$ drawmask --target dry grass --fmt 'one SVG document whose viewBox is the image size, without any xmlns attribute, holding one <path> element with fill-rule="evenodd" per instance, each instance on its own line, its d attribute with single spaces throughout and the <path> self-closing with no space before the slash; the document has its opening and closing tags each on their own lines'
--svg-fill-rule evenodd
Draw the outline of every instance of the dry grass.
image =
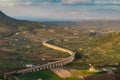
<svg viewBox="0 0 120 80">
<path fill-rule="evenodd" d="M 97 74 L 95 75 L 87 76 L 86 75 L 85 80 L 115 80 L 114 77 L 114 75 L 112 74 Z"/>
<path fill-rule="evenodd" d="M 9 31 L 9 29 L 4 27 L 0 27 L 0 32 L 5 32 Z"/>
<path fill-rule="evenodd" d="M 115 80 L 120 80 L 120 74 L 115 74 Z"/>
</svg>

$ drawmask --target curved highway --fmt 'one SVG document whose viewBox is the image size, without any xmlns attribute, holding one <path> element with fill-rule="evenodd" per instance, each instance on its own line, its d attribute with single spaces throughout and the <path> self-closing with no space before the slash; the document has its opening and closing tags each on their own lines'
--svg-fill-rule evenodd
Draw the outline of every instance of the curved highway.
<svg viewBox="0 0 120 80">
<path fill-rule="evenodd" d="M 66 53 L 70 54 L 70 56 L 61 60 L 49 63 L 37 66 L 36 66 L 29 68 L 21 70 L 11 72 L 5 73 L 5 76 L 9 76 L 17 74 L 24 74 L 37 71 L 51 68 L 58 67 L 65 65 L 72 62 L 74 59 L 75 53 L 73 51 L 60 47 L 47 43 L 51 40 L 46 40 L 48 41 L 44 41 L 42 44 L 47 47 L 50 48 L 57 50 L 63 51 L 64 52 L 68 52 Z"/>
</svg>

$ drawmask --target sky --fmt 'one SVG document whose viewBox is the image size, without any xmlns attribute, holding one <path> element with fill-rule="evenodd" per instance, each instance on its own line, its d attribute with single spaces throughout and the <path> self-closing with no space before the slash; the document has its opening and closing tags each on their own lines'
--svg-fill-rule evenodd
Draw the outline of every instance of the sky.
<svg viewBox="0 0 120 80">
<path fill-rule="evenodd" d="M 120 0 L 0 0 L 0 10 L 4 12 L 5 13 L 10 16 L 18 19 L 35 20 L 40 20 L 44 19 L 51 20 L 74 20 L 91 19 L 120 19 Z"/>
</svg>

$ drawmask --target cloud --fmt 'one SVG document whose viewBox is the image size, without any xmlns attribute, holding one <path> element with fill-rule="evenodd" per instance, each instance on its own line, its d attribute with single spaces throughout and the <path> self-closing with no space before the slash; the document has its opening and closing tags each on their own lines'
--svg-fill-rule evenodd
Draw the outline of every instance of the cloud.
<svg viewBox="0 0 120 80">
<path fill-rule="evenodd" d="M 85 18 L 87 14 L 88 16 L 89 12 L 87 11 L 81 11 L 67 10 L 59 10 L 61 11 L 57 11 L 50 16 L 52 16 L 58 18 L 62 18 L 60 17 L 65 18 L 76 18 L 80 19 L 81 18 Z"/>
<path fill-rule="evenodd" d="M 13 16 L 24 16 L 31 17 L 31 16 L 36 18 L 41 17 L 59 18 L 74 18 L 78 19 L 78 18 L 83 19 L 90 18 L 88 19 L 93 18 L 101 18 L 99 19 L 104 18 L 102 19 L 107 18 L 119 18 L 120 20 L 120 14 L 119 16 L 120 10 L 120 0 L 0 0 L 0 9 L 12 15 Z M 11 6 L 13 7 L 8 7 Z M 17 11 L 17 15 L 16 13 Z"/>
<path fill-rule="evenodd" d="M 87 4 L 97 5 L 95 4 L 101 5 L 105 4 L 106 5 L 120 5 L 120 0 L 0 0 L 0 6 L 36 6 L 43 5 L 47 5 L 52 4 L 53 6 L 55 2 L 55 4 L 70 5 L 77 5 L 75 4 L 79 5 L 84 4 L 82 5 Z"/>
<path fill-rule="evenodd" d="M 62 3 L 67 4 L 76 4 L 80 3 L 81 4 L 85 4 L 92 3 L 92 0 L 62 0 Z"/>
<path fill-rule="evenodd" d="M 68 5 L 73 4 L 94 4 L 92 5 L 96 4 L 100 4 L 103 5 L 101 4 L 112 5 L 120 5 L 120 0 L 62 0 L 60 1 L 64 4 L 70 4 Z"/>
<path fill-rule="evenodd" d="M 90 9 L 88 7 L 85 7 L 85 9 L 75 10 L 74 8 L 73 10 L 67 10 L 66 8 L 65 10 L 60 10 L 55 12 L 55 13 L 52 14 L 51 16 L 56 17 L 56 18 L 71 18 L 71 19 L 120 19 L 120 16 L 119 16 L 120 11 L 119 10 L 114 10 L 114 9 L 108 8 L 106 9 L 106 8 L 99 8 L 99 7 L 98 8 Z M 83 7 L 80 7 L 80 8 L 83 8 Z M 86 8 L 88 8 L 87 10 Z"/>
<path fill-rule="evenodd" d="M 95 0 L 94 3 L 97 4 L 120 4 L 120 0 Z"/>
<path fill-rule="evenodd" d="M 46 0 L 0 0 L 0 6 L 31 6 L 44 5 L 48 5 L 53 2 L 51 1 L 53 0 L 46 1 L 48 0 L 44 1 Z"/>
<path fill-rule="evenodd" d="M 0 6 L 29 6 L 33 4 L 33 3 L 29 1 L 25 2 L 12 2 L 8 1 L 8 2 L 3 1 L 5 2 L 0 2 Z"/>
</svg>

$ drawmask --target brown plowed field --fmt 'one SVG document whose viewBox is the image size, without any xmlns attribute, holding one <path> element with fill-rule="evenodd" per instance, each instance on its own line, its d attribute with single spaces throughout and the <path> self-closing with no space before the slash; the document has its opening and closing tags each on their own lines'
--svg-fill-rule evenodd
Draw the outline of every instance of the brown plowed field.
<svg viewBox="0 0 120 80">
<path fill-rule="evenodd" d="M 115 78 L 113 74 L 98 74 L 94 75 L 85 77 L 85 80 L 115 80 Z M 119 78 L 118 80 L 120 80 Z"/>
</svg>

